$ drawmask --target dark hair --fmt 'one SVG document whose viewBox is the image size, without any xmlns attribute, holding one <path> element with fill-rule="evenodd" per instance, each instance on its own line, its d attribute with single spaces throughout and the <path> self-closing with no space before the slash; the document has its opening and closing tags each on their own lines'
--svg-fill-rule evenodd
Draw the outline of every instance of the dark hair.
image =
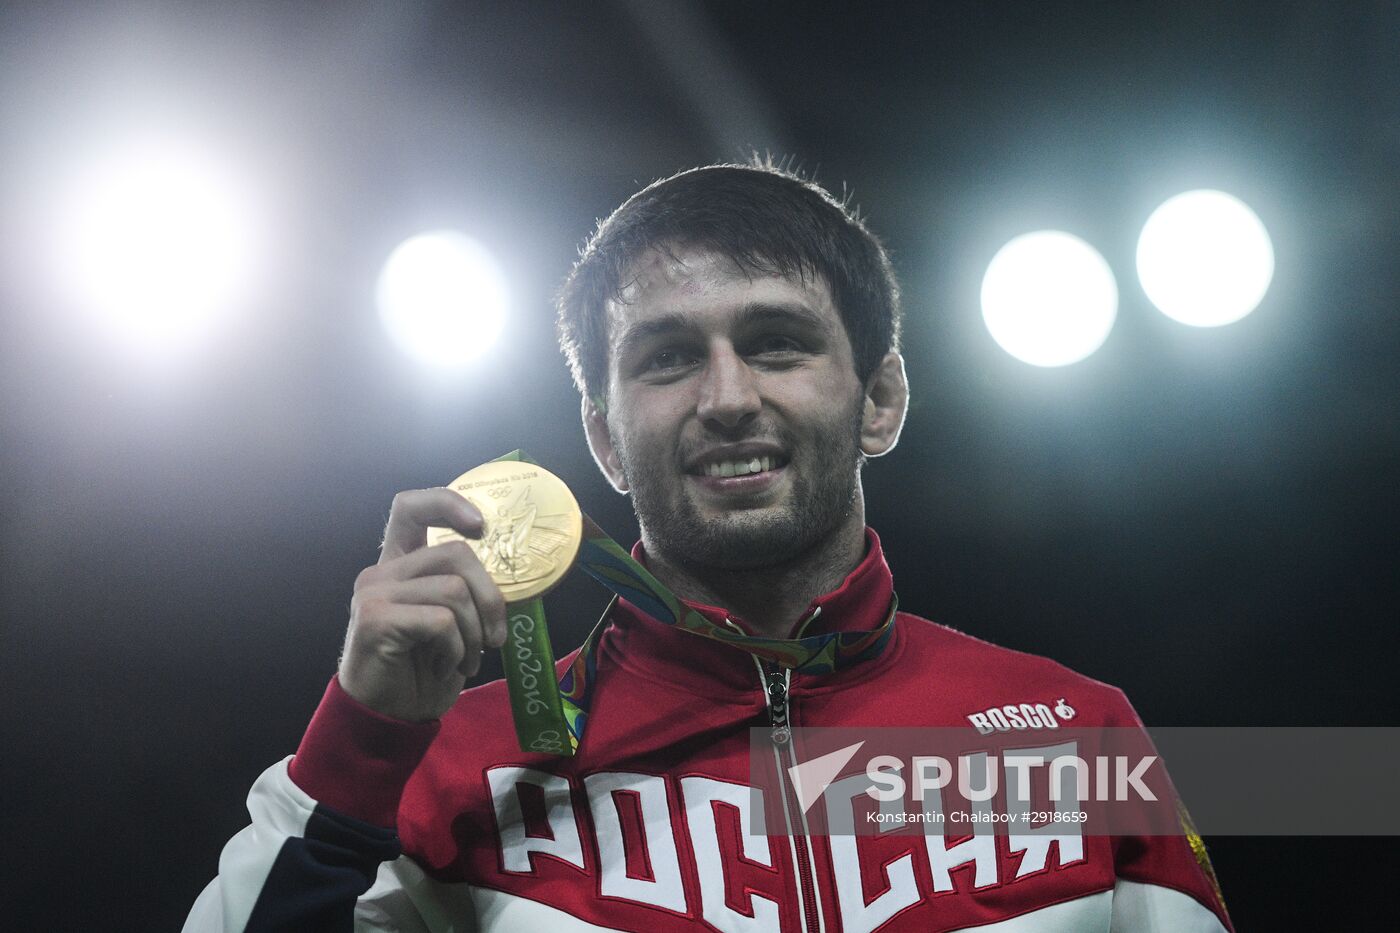
<svg viewBox="0 0 1400 933">
<path fill-rule="evenodd" d="M 655 182 L 632 196 L 597 226 L 560 291 L 557 302 L 559 341 L 579 391 L 595 399 L 604 396 L 608 366 L 607 302 L 617 297 L 628 269 L 647 249 L 691 246 L 710 250 L 729 258 L 750 274 L 822 279 L 827 283 L 852 345 L 856 373 L 863 383 L 887 352 L 898 349 L 900 311 L 898 286 L 886 251 L 857 214 L 818 185 L 766 160 L 749 165 L 721 164 L 692 169 Z"/>
</svg>

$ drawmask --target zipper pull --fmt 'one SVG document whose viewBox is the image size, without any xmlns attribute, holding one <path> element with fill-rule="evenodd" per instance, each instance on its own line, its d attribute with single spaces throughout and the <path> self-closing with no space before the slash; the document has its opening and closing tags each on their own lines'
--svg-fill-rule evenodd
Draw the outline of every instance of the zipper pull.
<svg viewBox="0 0 1400 933">
<path fill-rule="evenodd" d="M 769 712 L 770 723 L 773 727 L 772 740 L 775 745 L 784 746 L 790 741 L 791 733 L 788 718 L 788 691 L 785 671 L 765 671 L 765 680 Z"/>
</svg>

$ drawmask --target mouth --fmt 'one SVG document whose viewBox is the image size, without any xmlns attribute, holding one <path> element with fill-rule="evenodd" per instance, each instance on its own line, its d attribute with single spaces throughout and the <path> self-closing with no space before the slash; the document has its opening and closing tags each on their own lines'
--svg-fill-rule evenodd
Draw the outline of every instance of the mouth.
<svg viewBox="0 0 1400 933">
<path fill-rule="evenodd" d="M 723 478 L 738 477 L 769 472 L 786 465 L 786 461 L 781 457 L 771 456 L 764 456 L 745 459 L 732 459 L 712 460 L 702 464 L 697 471 L 692 471 L 694 475 Z"/>
<path fill-rule="evenodd" d="M 688 475 L 716 479 L 724 479 L 751 476 L 780 470 L 788 464 L 789 457 L 779 449 L 769 445 L 737 445 L 713 449 L 691 459 L 684 470 Z"/>
</svg>

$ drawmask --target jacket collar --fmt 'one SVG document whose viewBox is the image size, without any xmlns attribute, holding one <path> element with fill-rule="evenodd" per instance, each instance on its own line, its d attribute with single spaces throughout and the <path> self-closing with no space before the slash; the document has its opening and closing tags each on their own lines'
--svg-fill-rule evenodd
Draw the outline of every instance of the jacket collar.
<svg viewBox="0 0 1400 933">
<path fill-rule="evenodd" d="M 611 612 L 611 626 L 603 640 L 602 651 L 610 660 L 636 672 L 702 694 L 711 694 L 717 689 L 729 688 L 753 697 L 758 685 L 758 672 L 752 655 L 732 646 L 656 621 L 625 599 L 618 598 Z M 870 631 L 884 622 L 893 598 L 892 577 L 876 532 L 866 528 L 866 555 L 837 588 L 816 598 L 793 624 L 794 631 L 809 618 L 803 636 L 835 631 Z M 751 630 L 743 620 L 729 614 L 724 608 L 685 601 L 686 605 L 722 627 L 731 621 L 751 634 Z M 825 681 L 858 671 L 883 659 L 879 658 L 823 677 Z M 645 553 L 639 541 L 632 550 L 633 558 L 646 565 Z M 891 655 L 892 643 L 883 654 Z"/>
</svg>

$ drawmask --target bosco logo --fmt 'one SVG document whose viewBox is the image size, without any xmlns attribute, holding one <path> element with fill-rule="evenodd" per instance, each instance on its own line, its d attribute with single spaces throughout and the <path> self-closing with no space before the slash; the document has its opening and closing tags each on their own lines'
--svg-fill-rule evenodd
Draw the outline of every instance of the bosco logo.
<svg viewBox="0 0 1400 933">
<path fill-rule="evenodd" d="M 1044 703 L 1025 702 L 994 707 L 967 715 L 967 719 L 981 735 L 1038 729 L 1057 729 L 1060 725 L 1059 719 L 1069 720 L 1076 712 L 1066 703 L 1064 698 L 1060 698 L 1054 710 Z"/>
</svg>

